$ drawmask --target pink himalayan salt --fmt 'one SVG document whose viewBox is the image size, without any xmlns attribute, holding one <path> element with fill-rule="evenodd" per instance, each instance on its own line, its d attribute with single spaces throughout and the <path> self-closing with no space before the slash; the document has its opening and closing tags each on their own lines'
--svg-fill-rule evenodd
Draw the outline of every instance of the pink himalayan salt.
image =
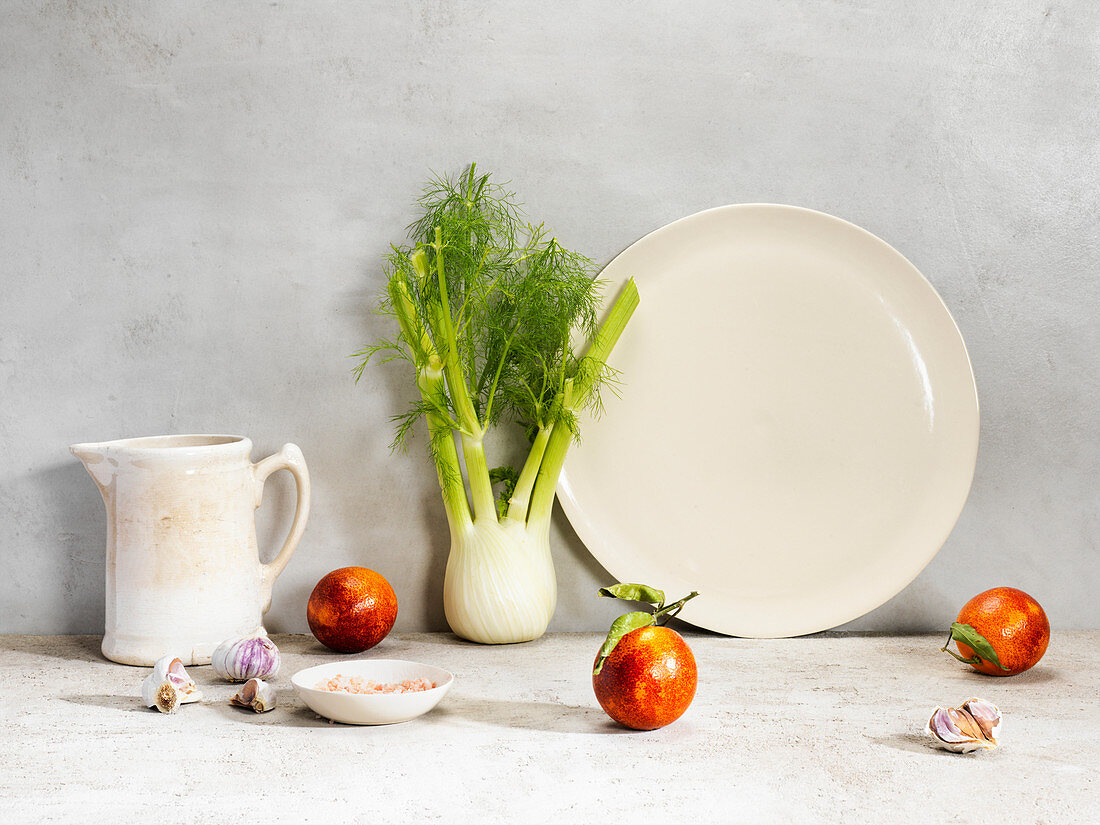
<svg viewBox="0 0 1100 825">
<path fill-rule="evenodd" d="M 416 692 L 431 689 L 436 687 L 435 683 L 423 678 L 406 680 L 396 683 L 380 683 L 358 677 L 350 677 L 339 674 L 315 685 L 317 689 L 332 692 L 342 692 L 354 694 L 390 694 Z"/>
</svg>

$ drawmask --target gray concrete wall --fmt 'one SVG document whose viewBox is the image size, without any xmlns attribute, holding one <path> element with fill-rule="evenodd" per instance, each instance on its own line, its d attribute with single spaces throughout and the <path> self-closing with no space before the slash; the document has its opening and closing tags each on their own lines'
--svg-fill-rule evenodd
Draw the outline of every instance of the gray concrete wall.
<svg viewBox="0 0 1100 825">
<path fill-rule="evenodd" d="M 1094 2 L 763 2 L 514 4 L 485 2 L 358 3 L 5 2 L 0 15 L 0 632 L 95 632 L 102 629 L 105 519 L 97 491 L 66 448 L 70 442 L 169 432 L 238 432 L 256 441 L 256 459 L 292 439 L 304 448 L 314 479 L 314 512 L 302 546 L 276 590 L 270 629 L 304 631 L 304 603 L 316 579 L 333 567 L 362 563 L 385 573 L 399 592 L 401 630 L 444 629 L 440 592 L 448 537 L 433 473 L 422 453 L 389 457 L 390 415 L 410 398 L 411 384 L 401 369 L 376 369 L 355 387 L 347 355 L 387 329 L 368 313 L 380 287 L 379 258 L 402 234 L 426 170 L 457 171 L 470 160 L 513 180 L 532 214 L 552 225 L 562 240 L 603 263 L 644 233 L 689 212 L 733 202 L 786 202 L 824 210 L 869 228 L 908 256 L 940 291 L 967 340 L 982 400 L 982 442 L 971 500 L 947 545 L 913 585 L 852 628 L 894 631 L 945 627 L 965 598 L 989 586 L 1012 583 L 1035 594 L 1061 628 L 1100 628 L 1098 345 L 1100 341 L 1100 8 Z M 553 535 L 561 593 L 553 630 L 599 629 L 616 608 L 592 596 L 607 579 L 558 512 Z M 292 491 L 280 478 L 262 510 L 261 536 L 269 546 L 287 529 Z"/>
</svg>

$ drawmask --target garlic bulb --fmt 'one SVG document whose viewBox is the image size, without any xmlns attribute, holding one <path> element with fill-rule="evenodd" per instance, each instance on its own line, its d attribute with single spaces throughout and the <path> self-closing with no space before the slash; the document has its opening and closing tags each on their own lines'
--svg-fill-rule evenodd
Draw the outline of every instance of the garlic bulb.
<svg viewBox="0 0 1100 825">
<path fill-rule="evenodd" d="M 257 678 L 252 678 L 245 683 L 237 694 L 230 699 L 231 704 L 240 707 L 249 707 L 257 713 L 267 712 L 276 706 L 276 691 L 272 686 Z"/>
<path fill-rule="evenodd" d="M 172 713 L 183 703 L 195 702 L 201 700 L 202 696 L 195 683 L 187 674 L 181 659 L 169 655 L 162 658 L 155 663 L 152 673 L 144 681 L 142 687 L 142 700 L 147 707 L 155 707 L 163 713 Z"/>
<path fill-rule="evenodd" d="M 262 627 L 258 631 L 248 636 L 226 640 L 217 647 L 212 656 L 211 664 L 216 673 L 224 679 L 234 682 L 244 682 L 254 678 L 261 679 L 274 677 L 280 668 L 280 658 L 278 648 L 267 636 Z"/>
<path fill-rule="evenodd" d="M 926 732 L 930 735 L 935 746 L 958 753 L 967 753 L 977 750 L 991 750 L 997 747 L 997 736 L 1001 722 L 1001 714 L 996 706 L 982 699 L 970 698 L 958 708 L 935 708 L 926 727 Z"/>
</svg>

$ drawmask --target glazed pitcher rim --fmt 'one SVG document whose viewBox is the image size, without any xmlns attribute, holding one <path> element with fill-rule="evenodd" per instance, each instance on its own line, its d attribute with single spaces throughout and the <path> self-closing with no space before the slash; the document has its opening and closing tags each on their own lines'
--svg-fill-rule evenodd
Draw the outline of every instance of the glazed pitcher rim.
<svg viewBox="0 0 1100 825">
<path fill-rule="evenodd" d="M 96 452 L 110 448 L 153 453 L 166 454 L 183 451 L 216 451 L 246 445 L 251 446 L 251 441 L 247 437 L 227 434 L 181 434 L 132 437 L 99 442 L 87 442 L 70 445 L 70 450 L 75 454 L 82 452 Z"/>
</svg>

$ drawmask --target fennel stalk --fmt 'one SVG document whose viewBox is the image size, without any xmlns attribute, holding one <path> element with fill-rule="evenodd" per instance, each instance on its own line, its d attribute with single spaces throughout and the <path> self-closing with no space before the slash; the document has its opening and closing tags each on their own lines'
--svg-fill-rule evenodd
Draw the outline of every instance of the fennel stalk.
<svg viewBox="0 0 1100 825">
<path fill-rule="evenodd" d="M 577 412 L 587 407 L 598 411 L 600 389 L 612 376 L 606 360 L 640 300 L 633 280 L 627 282 L 600 326 L 596 319 L 600 297 L 595 265 L 588 259 L 559 245 L 543 226 L 526 223 L 511 194 L 471 166 L 458 178 L 433 180 L 418 202 L 424 215 L 409 227 L 408 243 L 393 247 L 386 261 L 387 288 L 379 312 L 397 320 L 398 335 L 360 350 L 357 379 L 373 357 L 404 359 L 414 367 L 419 398 L 406 413 L 394 416 L 397 430 L 392 447 L 403 450 L 415 423 L 425 419 L 451 536 L 444 586 L 444 612 L 454 633 L 482 644 L 533 640 L 545 631 L 556 606 L 556 581 L 549 546 L 549 527 L 556 487 L 569 445 L 578 438 Z M 489 429 L 507 419 L 526 426 L 532 444 L 522 467 L 489 467 L 483 441 Z M 590 342 L 584 356 L 574 355 L 571 340 L 576 331 Z"/>
</svg>

